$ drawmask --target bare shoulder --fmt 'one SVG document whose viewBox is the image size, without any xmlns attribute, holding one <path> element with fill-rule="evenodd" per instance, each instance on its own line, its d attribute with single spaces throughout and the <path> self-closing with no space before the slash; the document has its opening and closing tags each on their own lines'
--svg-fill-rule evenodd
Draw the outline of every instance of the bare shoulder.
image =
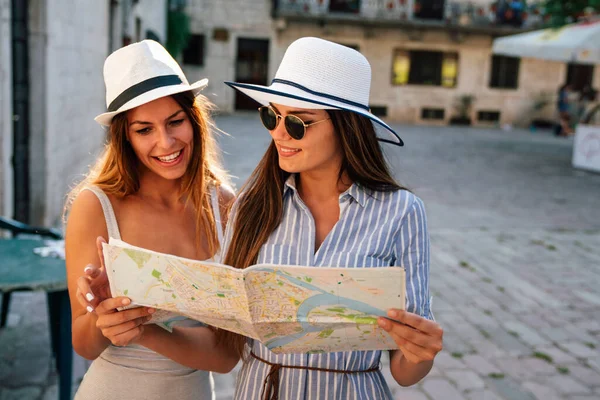
<svg viewBox="0 0 600 400">
<path fill-rule="evenodd" d="M 107 236 L 107 229 L 103 211 L 100 201 L 96 195 L 89 190 L 82 190 L 75 199 L 71 207 L 68 217 L 67 223 L 66 240 L 80 238 L 82 239 L 92 237 L 103 236 Z"/>
<path fill-rule="evenodd" d="M 73 218 L 78 215 L 86 215 L 91 214 L 90 217 L 94 214 L 101 215 L 103 216 L 103 212 L 102 207 L 100 201 L 96 195 L 92 191 L 88 190 L 82 190 L 76 197 L 72 205 L 69 215 L 69 221 Z"/>
</svg>

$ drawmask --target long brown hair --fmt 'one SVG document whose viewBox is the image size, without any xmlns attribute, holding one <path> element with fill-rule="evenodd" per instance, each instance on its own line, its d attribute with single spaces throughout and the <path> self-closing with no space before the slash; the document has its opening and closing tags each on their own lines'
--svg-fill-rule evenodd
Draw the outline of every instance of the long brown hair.
<svg viewBox="0 0 600 400">
<path fill-rule="evenodd" d="M 260 249 L 281 222 L 283 211 L 283 197 L 284 183 L 291 174 L 279 168 L 277 149 L 272 141 L 265 154 L 241 191 L 238 201 L 236 214 L 233 227 L 233 235 L 223 263 L 242 269 L 256 263 Z M 394 191 L 404 188 L 395 181 L 390 172 L 389 167 L 378 142 L 373 124 L 368 118 L 349 111 L 329 110 L 328 112 L 341 147 L 343 156 L 339 178 L 344 174 L 354 183 L 365 189 L 373 191 Z M 217 338 L 231 346 L 243 357 L 245 338 L 227 331 L 219 330 Z"/>
<path fill-rule="evenodd" d="M 193 207 L 196 212 L 196 239 L 199 243 L 203 233 L 207 238 L 209 251 L 214 254 L 219 247 L 218 243 L 215 218 L 212 210 L 210 198 L 210 185 L 228 184 L 228 178 L 221 165 L 218 149 L 213 132 L 216 128 L 211 119 L 211 111 L 215 108 L 205 96 L 195 96 L 189 91 L 172 95 L 173 99 L 180 105 L 190 120 L 193 128 L 193 143 L 190 162 L 181 182 L 181 194 Z M 107 194 L 120 198 L 136 193 L 140 187 L 139 161 L 127 138 L 128 125 L 126 112 L 114 116 L 108 131 L 108 139 L 103 152 L 84 180 L 69 193 L 65 207 L 65 215 L 77 195 L 88 185 L 95 185 Z"/>
</svg>

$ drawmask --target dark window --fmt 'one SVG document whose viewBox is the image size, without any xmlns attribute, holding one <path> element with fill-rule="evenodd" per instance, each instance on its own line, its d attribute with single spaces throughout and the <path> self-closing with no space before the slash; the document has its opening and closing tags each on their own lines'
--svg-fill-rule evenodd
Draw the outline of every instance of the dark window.
<svg viewBox="0 0 600 400">
<path fill-rule="evenodd" d="M 594 65 L 572 64 L 568 64 L 566 83 L 572 85 L 574 91 L 580 91 L 587 86 L 591 86 L 593 80 L 594 70 Z"/>
<path fill-rule="evenodd" d="M 511 57 L 496 55 L 492 56 L 492 68 L 489 87 L 493 88 L 510 89 L 517 89 L 518 85 L 520 64 L 520 58 Z"/>
<path fill-rule="evenodd" d="M 445 116 L 445 111 L 444 109 L 424 108 L 421 111 L 421 119 L 424 120 L 444 120 Z"/>
<path fill-rule="evenodd" d="M 359 13 L 360 9 L 360 0 L 330 0 L 329 7 L 329 11 L 332 12 L 357 13 Z"/>
<path fill-rule="evenodd" d="M 269 54 L 270 43 L 269 40 L 261 39 L 238 38 L 237 43 L 237 55 L 235 67 L 235 81 L 245 83 L 260 85 L 267 85 L 268 76 Z M 260 105 L 253 99 L 236 90 L 235 93 L 235 110 L 255 110 Z"/>
<path fill-rule="evenodd" d="M 500 118 L 500 112 L 498 111 L 494 111 L 480 110 L 482 111 L 478 111 L 477 117 L 478 121 L 483 122 L 488 122 L 495 123 L 499 122 Z"/>
<path fill-rule="evenodd" d="M 444 19 L 445 4 L 445 0 L 420 0 L 417 2 L 415 2 L 414 10 L 414 14 L 415 18 L 421 19 L 440 20 Z"/>
<path fill-rule="evenodd" d="M 386 117 L 387 115 L 387 106 L 385 106 L 371 105 L 370 108 L 373 115 L 380 117 Z"/>
<path fill-rule="evenodd" d="M 423 85 L 440 86 L 452 88 L 456 86 L 459 65 L 457 53 L 447 53 L 432 51 L 413 51 L 397 50 L 395 53 L 392 67 L 393 71 L 393 84 L 398 85 L 412 84 L 415 85 Z"/>
<path fill-rule="evenodd" d="M 442 52 L 420 51 L 411 51 L 410 56 L 411 64 L 408 83 L 411 84 L 441 86 L 441 77 L 443 53 Z"/>
<path fill-rule="evenodd" d="M 205 36 L 202 34 L 191 34 L 189 38 L 187 45 L 183 52 L 183 64 L 189 65 L 204 66 L 204 56 Z"/>
<path fill-rule="evenodd" d="M 441 86 L 441 77 L 443 53 L 442 52 L 420 51 L 410 51 L 410 64 L 411 62 L 408 84 Z"/>
</svg>

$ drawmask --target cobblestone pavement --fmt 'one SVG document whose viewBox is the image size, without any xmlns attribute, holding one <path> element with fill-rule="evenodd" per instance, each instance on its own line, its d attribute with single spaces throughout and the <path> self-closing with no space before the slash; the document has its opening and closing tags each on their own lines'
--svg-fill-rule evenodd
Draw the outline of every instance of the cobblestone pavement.
<svg viewBox="0 0 600 400">
<path fill-rule="evenodd" d="M 600 175 L 573 169 L 570 164 L 572 141 L 553 137 L 546 133 L 478 129 L 396 126 L 407 144 L 404 148 L 385 148 L 397 178 L 425 200 L 432 243 L 431 285 L 435 317 L 445 330 L 445 350 L 437 357 L 434 369 L 421 383 L 409 388 L 402 388 L 392 382 L 385 359 L 383 370 L 397 399 L 409 400 L 584 399 L 600 399 L 600 200 Z M 0 332 L 0 399 L 56 399 L 56 376 L 50 359 L 44 297 L 40 294 L 17 293 L 13 300 L 8 327 Z M 218 117 L 219 128 L 235 136 L 219 138 L 226 155 L 225 162 L 239 188 L 261 156 L 269 138 L 254 113 Z M 232 399 L 235 373 L 215 376 L 219 400 Z M 77 357 L 74 388 L 83 373 L 86 364 Z"/>
</svg>

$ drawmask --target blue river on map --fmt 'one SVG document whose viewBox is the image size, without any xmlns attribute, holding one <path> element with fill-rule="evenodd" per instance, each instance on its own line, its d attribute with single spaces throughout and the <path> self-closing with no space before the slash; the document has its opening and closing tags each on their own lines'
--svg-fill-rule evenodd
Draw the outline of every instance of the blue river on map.
<svg viewBox="0 0 600 400">
<path fill-rule="evenodd" d="M 267 348 L 272 349 L 286 345 L 301 338 L 311 332 L 319 332 L 324 328 L 311 325 L 308 321 L 308 315 L 314 308 L 326 305 L 332 307 L 342 305 L 354 310 L 362 312 L 369 315 L 386 316 L 386 312 L 363 302 L 343 297 L 339 297 L 335 295 L 328 293 L 322 289 L 296 278 L 290 276 L 280 271 L 276 271 L 276 275 L 308 290 L 316 291 L 322 293 L 313 296 L 304 301 L 299 307 L 297 313 L 297 320 L 301 323 L 302 330 L 298 333 L 274 339 L 265 343 Z M 261 271 L 272 271 L 269 268 Z"/>
</svg>

